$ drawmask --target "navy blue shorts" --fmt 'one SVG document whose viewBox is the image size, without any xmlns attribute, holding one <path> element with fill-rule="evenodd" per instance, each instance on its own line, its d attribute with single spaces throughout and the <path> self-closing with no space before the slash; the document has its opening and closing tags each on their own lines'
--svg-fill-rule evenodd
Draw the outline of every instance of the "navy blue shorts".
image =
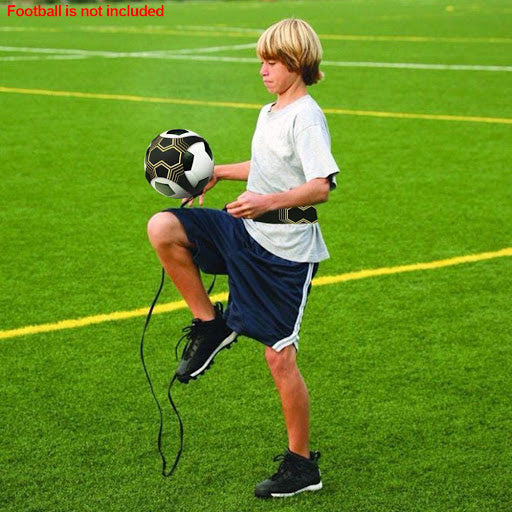
<svg viewBox="0 0 512 512">
<path fill-rule="evenodd" d="M 224 211 L 203 208 L 166 209 L 178 218 L 186 231 L 189 241 L 196 246 L 192 251 L 194 261 L 204 273 L 228 275 L 229 295 L 225 316 L 228 327 L 240 334 L 253 338 L 278 351 L 293 343 L 298 349 L 299 330 L 311 285 L 311 281 L 318 268 L 318 263 L 302 263 L 286 260 L 271 253 L 258 244 L 247 232 L 241 219 L 235 218 Z"/>
</svg>

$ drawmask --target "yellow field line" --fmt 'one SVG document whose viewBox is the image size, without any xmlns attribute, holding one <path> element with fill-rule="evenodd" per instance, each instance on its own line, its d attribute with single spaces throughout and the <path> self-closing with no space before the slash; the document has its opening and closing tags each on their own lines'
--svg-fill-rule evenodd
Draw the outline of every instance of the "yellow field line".
<svg viewBox="0 0 512 512">
<path fill-rule="evenodd" d="M 415 271 L 436 269 L 444 267 L 487 260 L 501 257 L 512 256 L 512 247 L 497 251 L 475 254 L 434 261 L 426 263 L 421 263 L 391 267 L 386 267 L 364 270 L 342 274 L 335 276 L 330 276 L 320 277 L 313 280 L 313 285 L 319 286 L 324 285 L 372 277 Z"/>
<path fill-rule="evenodd" d="M 64 320 L 53 323 L 34 325 L 15 329 L 0 331 L 0 339 L 17 337 L 21 336 L 74 328 L 101 323 L 108 321 L 114 321 L 127 319 L 135 317 L 145 316 L 148 311 L 148 307 L 127 311 L 123 311 L 84 317 L 77 319 Z M 153 314 L 165 313 L 186 308 L 186 303 L 182 300 L 155 306 Z M 219 293 L 210 297 L 212 301 L 227 301 L 228 293 Z"/>
<path fill-rule="evenodd" d="M 19 94 L 90 99 L 98 99 L 120 101 L 126 101 L 146 103 L 169 104 L 200 106 L 260 110 L 262 105 L 257 104 L 213 101 L 158 97 L 95 93 L 72 91 L 63 91 L 39 89 L 30 89 L 6 87 L 0 86 L 0 93 L 14 93 Z M 411 119 L 487 123 L 498 124 L 512 124 L 512 118 L 502 118 L 452 115 L 397 112 L 387 112 L 356 110 L 326 108 L 322 110 L 327 114 L 363 116 L 387 118 Z"/>
<path fill-rule="evenodd" d="M 31 95 L 37 95 L 91 99 L 98 99 L 124 101 L 147 103 L 157 103 L 200 106 L 226 107 L 244 109 L 261 109 L 262 105 L 245 103 L 221 102 L 215 101 L 193 100 L 177 98 L 151 97 L 128 95 L 94 93 L 90 93 L 74 91 L 63 91 L 39 89 L 29 89 L 5 87 L 0 86 L 0 93 L 15 93 Z"/>
<path fill-rule="evenodd" d="M 444 267 L 493 259 L 501 257 L 512 256 L 512 247 L 496 251 L 463 256 L 423 263 L 370 269 L 330 276 L 318 277 L 313 280 L 313 286 L 320 286 L 333 284 L 372 277 L 415 271 L 436 269 Z M 148 313 L 148 307 L 128 311 L 124 311 L 85 317 L 77 319 L 65 320 L 57 322 L 30 326 L 14 329 L 0 331 L 0 339 L 11 338 L 28 335 L 74 328 L 112 321 L 144 316 Z M 186 303 L 182 300 L 155 306 L 153 314 L 160 314 L 187 308 Z M 226 301 L 228 297 L 228 292 L 211 295 L 212 302 L 219 301 Z"/>
<path fill-rule="evenodd" d="M 420 119 L 425 120 L 448 121 L 473 122 L 480 123 L 503 124 L 512 124 L 512 118 L 497 118 L 489 117 L 467 116 L 436 114 L 409 113 L 403 112 L 390 112 L 370 111 L 335 109 L 323 109 L 324 114 L 350 115 L 388 118 L 409 119 Z"/>
</svg>

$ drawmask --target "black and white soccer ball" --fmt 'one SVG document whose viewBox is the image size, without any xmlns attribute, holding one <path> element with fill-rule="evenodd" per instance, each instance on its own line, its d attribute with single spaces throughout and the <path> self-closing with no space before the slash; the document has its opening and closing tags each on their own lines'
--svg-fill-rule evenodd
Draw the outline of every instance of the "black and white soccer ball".
<svg viewBox="0 0 512 512">
<path fill-rule="evenodd" d="M 194 197 L 200 195 L 212 176 L 214 167 L 214 159 L 207 141 L 196 133 L 185 129 L 173 129 L 162 133 L 153 139 L 147 149 L 144 161 L 145 176 L 147 180 L 156 191 L 168 197 L 180 199 Z"/>
</svg>

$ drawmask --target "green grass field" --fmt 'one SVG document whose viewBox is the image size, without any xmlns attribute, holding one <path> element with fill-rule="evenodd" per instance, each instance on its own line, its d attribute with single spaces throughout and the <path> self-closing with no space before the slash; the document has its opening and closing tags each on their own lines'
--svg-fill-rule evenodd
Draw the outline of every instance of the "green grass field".
<svg viewBox="0 0 512 512">
<path fill-rule="evenodd" d="M 494 0 L 310 1 L 291 2 L 166 2 L 164 18 L 14 18 L 0 5 L 0 419 L 0 511 L 362 511 L 506 512 L 512 509 L 512 412 L 511 253 L 500 258 L 495 252 L 512 247 L 511 102 L 512 2 Z M 57 330 L 55 322 L 148 308 L 156 290 L 161 268 L 146 238 L 146 221 L 153 213 L 175 203 L 155 193 L 144 180 L 142 161 L 148 142 L 162 130 L 185 127 L 207 138 L 219 163 L 247 160 L 259 106 L 271 100 L 261 83 L 252 47 L 261 29 L 289 15 L 306 18 L 323 40 L 326 78 L 310 92 L 327 112 L 335 156 L 342 169 L 338 189 L 320 209 L 321 226 L 332 257 L 320 266 L 318 277 L 447 260 L 441 268 L 404 271 L 313 287 L 302 326 L 299 363 L 312 395 L 312 448 L 321 450 L 324 490 L 283 501 L 263 502 L 253 498 L 253 486 L 276 469 L 271 457 L 286 448 L 286 436 L 278 399 L 259 344 L 246 338 L 219 357 L 211 371 L 190 386 L 175 387 L 175 399 L 185 424 L 185 450 L 176 474 L 168 480 L 161 477 L 156 442 L 158 418 L 140 363 L 139 344 L 144 315 Z M 173 347 L 191 316 L 184 308 L 154 316 L 146 338 L 146 359 L 162 401 L 175 365 Z M 222 183 L 207 196 L 207 206 L 221 207 L 244 189 L 242 183 Z M 171 460 L 179 446 L 176 418 L 166 409 L 165 449 Z M 176 302 L 180 298 L 168 281 L 160 303 Z M 457 264 L 453 258 L 484 254 L 480 261 Z M 16 329 L 47 324 L 30 335 Z M 221 278 L 214 293 L 227 291 L 226 279 Z"/>
</svg>

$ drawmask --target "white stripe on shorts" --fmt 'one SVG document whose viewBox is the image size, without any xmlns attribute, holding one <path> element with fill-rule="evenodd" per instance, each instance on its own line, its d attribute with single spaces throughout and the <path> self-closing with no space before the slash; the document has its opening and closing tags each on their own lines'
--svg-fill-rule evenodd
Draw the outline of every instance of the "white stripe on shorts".
<svg viewBox="0 0 512 512">
<path fill-rule="evenodd" d="M 298 350 L 299 331 L 308 295 L 308 289 L 311 283 L 313 272 L 314 267 L 315 263 L 309 263 L 309 266 L 305 282 L 303 288 L 302 300 L 300 305 L 298 314 L 292 334 L 289 336 L 276 342 L 272 347 L 272 348 L 278 352 L 287 346 L 292 344 L 295 344 L 296 349 Z"/>
</svg>

